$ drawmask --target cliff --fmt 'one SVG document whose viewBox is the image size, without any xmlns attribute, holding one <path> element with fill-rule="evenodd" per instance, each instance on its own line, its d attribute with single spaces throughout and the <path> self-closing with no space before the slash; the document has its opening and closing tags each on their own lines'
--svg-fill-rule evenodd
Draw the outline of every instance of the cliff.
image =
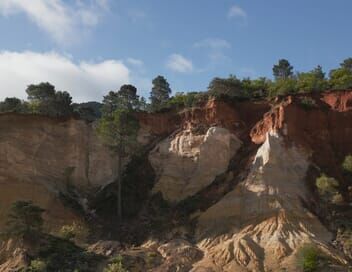
<svg viewBox="0 0 352 272">
<path fill-rule="evenodd" d="M 17 200 L 31 200 L 45 209 L 47 221 L 50 225 L 59 226 L 65 222 L 70 222 L 77 217 L 72 211 L 64 206 L 60 197 L 68 196 L 73 190 L 82 202 L 89 191 L 114 181 L 116 170 L 116 160 L 108 149 L 100 142 L 95 134 L 92 124 L 88 124 L 83 121 L 73 119 L 59 120 L 38 116 L 11 114 L 0 114 L 0 227 L 5 221 L 5 217 L 11 203 Z"/>
<path fill-rule="evenodd" d="M 0 219 L 1 223 L 10 204 L 17 199 L 29 199 L 46 209 L 46 220 L 49 229 L 76 220 L 84 220 L 84 216 L 78 214 L 61 198 L 72 186 L 86 212 L 95 212 L 95 218 L 104 231 L 91 230 L 96 233 L 91 248 L 95 253 L 109 257 L 119 254 L 123 256 L 127 268 L 133 271 L 299 271 L 297 260 L 301 248 L 308 244 L 317 248 L 330 261 L 320 271 L 346 271 L 352 257 L 338 238 L 339 222 L 351 220 L 352 181 L 341 168 L 344 157 L 352 153 L 352 91 L 346 91 L 279 97 L 274 101 L 236 101 L 230 102 L 210 100 L 202 106 L 184 110 L 180 112 L 138 113 L 140 128 L 138 139 L 146 147 L 145 154 L 137 159 L 132 156 L 126 166 L 125 191 L 124 198 L 138 201 L 138 211 L 117 225 L 114 215 L 113 183 L 116 171 L 116 160 L 95 135 L 94 125 L 78 120 L 55 120 L 38 116 L 0 115 Z M 331 205 L 319 196 L 314 179 L 323 173 L 339 181 L 338 192 L 343 196 L 339 203 Z M 103 217 L 100 208 L 102 204 L 105 208 Z M 93 197 L 95 203 L 88 203 Z"/>
</svg>

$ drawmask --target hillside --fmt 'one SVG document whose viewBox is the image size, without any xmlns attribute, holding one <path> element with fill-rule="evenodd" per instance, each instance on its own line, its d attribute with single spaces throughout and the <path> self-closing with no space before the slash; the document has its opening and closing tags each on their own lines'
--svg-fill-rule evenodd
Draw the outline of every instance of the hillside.
<svg viewBox="0 0 352 272">
<path fill-rule="evenodd" d="M 352 90 L 281 96 L 271 100 L 236 100 L 210 99 L 197 107 L 153 113 L 136 112 L 139 123 L 138 141 L 144 147 L 123 162 L 125 172 L 123 182 L 123 207 L 124 219 L 121 223 L 116 216 L 116 198 L 117 158 L 101 141 L 96 134 L 95 123 L 72 118 L 57 118 L 9 113 L 0 114 L 0 230 L 4 228 L 7 212 L 16 200 L 29 200 L 44 209 L 44 227 L 47 233 L 56 234 L 63 225 L 79 222 L 90 229 L 89 239 L 79 246 L 98 256 L 94 265 L 81 271 L 102 271 L 112 257 L 122 255 L 122 265 L 129 271 L 215 271 L 300 271 L 298 259 L 302 248 L 308 245 L 315 248 L 322 257 L 318 271 L 347 271 L 352 262 L 352 176 L 341 167 L 346 157 L 352 153 Z M 0 245 L 0 272 L 17 271 L 37 258 L 39 250 L 31 245 L 4 240 Z M 324 175 L 339 182 L 333 192 L 322 194 L 315 180 Z"/>
</svg>

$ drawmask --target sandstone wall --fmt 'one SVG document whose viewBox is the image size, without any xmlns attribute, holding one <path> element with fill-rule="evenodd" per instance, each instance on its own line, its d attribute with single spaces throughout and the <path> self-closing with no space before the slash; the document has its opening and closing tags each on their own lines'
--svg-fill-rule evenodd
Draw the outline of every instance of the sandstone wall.
<svg viewBox="0 0 352 272">
<path fill-rule="evenodd" d="M 72 119 L 66 120 L 59 120 L 38 116 L 34 116 L 10 114 L 1 114 L 0 119 L 0 225 L 4 223 L 3 219 L 7 212 L 11 203 L 17 200 L 31 200 L 48 210 L 46 216 L 54 218 L 58 221 L 74 217 L 72 213 L 65 208 L 58 198 L 58 192 L 65 192 L 68 185 L 75 188 L 82 196 L 91 189 L 102 186 L 107 183 L 113 181 L 116 174 L 116 160 L 108 149 L 101 144 L 96 135 L 93 126 L 82 121 Z"/>
</svg>

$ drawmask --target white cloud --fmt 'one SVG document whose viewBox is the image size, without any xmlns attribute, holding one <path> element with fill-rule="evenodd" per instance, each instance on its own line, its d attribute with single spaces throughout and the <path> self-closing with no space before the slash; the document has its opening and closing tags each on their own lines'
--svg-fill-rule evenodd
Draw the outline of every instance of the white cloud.
<svg viewBox="0 0 352 272">
<path fill-rule="evenodd" d="M 97 25 L 101 17 L 102 12 L 107 10 L 108 6 L 108 0 L 94 0 L 89 2 L 89 3 L 77 0 L 74 5 L 68 5 L 62 0 L 0 0 L 0 13 L 5 16 L 9 16 L 18 13 L 23 13 L 41 29 L 48 33 L 55 41 L 61 44 L 69 44 L 79 39 L 79 33 L 83 30 Z"/>
<path fill-rule="evenodd" d="M 209 38 L 202 40 L 195 43 L 194 46 L 194 47 L 199 48 L 209 48 L 215 50 L 226 49 L 231 48 L 231 44 L 227 41 L 223 39 L 215 38 Z"/>
<path fill-rule="evenodd" d="M 167 68 L 176 72 L 185 73 L 194 71 L 193 70 L 193 65 L 192 61 L 187 59 L 181 55 L 179 54 L 173 54 L 169 56 L 169 57 L 166 64 Z"/>
<path fill-rule="evenodd" d="M 99 62 L 92 62 L 84 61 L 76 63 L 69 57 L 53 52 L 46 53 L 26 52 L 14 52 L 4 51 L 0 53 L 0 80 L 1 84 L 0 99 L 2 100 L 6 97 L 15 97 L 26 98 L 25 88 L 30 84 L 36 84 L 42 82 L 49 82 L 56 86 L 56 89 L 70 92 L 74 100 L 79 102 L 92 100 L 101 101 L 103 96 L 110 90 L 116 90 L 123 84 L 130 83 L 131 76 L 131 72 L 122 61 L 116 60 L 106 60 Z"/>
<path fill-rule="evenodd" d="M 247 14 L 245 10 L 244 10 L 240 7 L 236 5 L 233 5 L 229 10 L 228 14 L 228 18 L 240 18 L 244 20 L 248 19 L 247 18 Z"/>
</svg>

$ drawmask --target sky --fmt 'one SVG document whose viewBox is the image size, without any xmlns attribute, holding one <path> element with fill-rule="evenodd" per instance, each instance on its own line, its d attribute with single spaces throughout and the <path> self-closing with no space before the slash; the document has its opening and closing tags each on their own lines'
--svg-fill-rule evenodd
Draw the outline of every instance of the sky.
<svg viewBox="0 0 352 272">
<path fill-rule="evenodd" d="M 165 76 L 169 82 L 173 92 L 201 91 L 206 89 L 213 77 L 227 77 L 230 73 L 240 77 L 272 77 L 272 66 L 281 58 L 287 58 L 297 71 L 307 71 L 321 64 L 326 72 L 335 67 L 344 59 L 352 56 L 352 26 L 350 16 L 352 9 L 352 0 L 299 0 L 291 1 L 269 0 L 92 0 L 0 0 L 0 99 L 13 96 L 26 99 L 25 86 L 42 82 L 50 82 L 59 90 L 70 92 L 75 102 L 92 101 L 101 101 L 103 96 L 109 91 L 116 90 L 123 84 L 134 84 L 138 89 L 140 95 L 147 97 L 150 91 L 152 79 L 159 75 Z"/>
</svg>

